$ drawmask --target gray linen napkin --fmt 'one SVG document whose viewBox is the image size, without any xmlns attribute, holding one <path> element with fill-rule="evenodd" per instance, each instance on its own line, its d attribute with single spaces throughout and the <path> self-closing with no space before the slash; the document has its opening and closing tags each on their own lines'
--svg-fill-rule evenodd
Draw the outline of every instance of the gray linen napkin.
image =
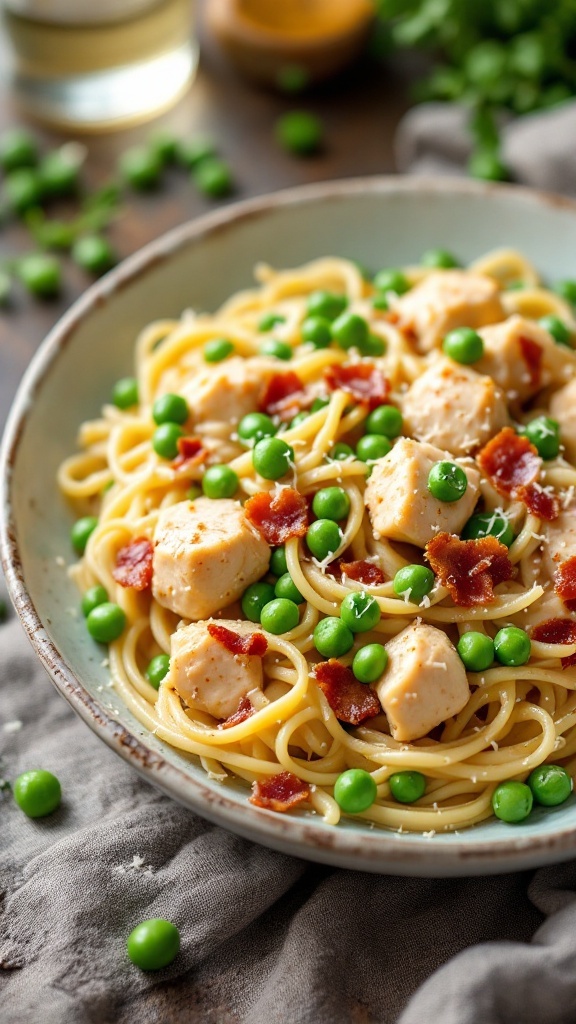
<svg viewBox="0 0 576 1024">
<path fill-rule="evenodd" d="M 569 101 L 549 111 L 503 120 L 501 128 L 502 154 L 516 181 L 525 185 L 570 194 L 576 193 L 576 101 Z M 401 172 L 422 175 L 463 175 L 471 149 L 471 139 L 467 128 L 468 110 L 456 104 L 428 103 L 413 108 L 402 120 L 395 139 L 395 155 L 398 168 Z"/>
<path fill-rule="evenodd" d="M 157 792 L 94 737 L 55 692 L 14 617 L 0 628 L 0 702 L 1 773 L 8 781 L 25 769 L 41 767 L 54 771 L 62 782 L 64 798 L 60 810 L 46 820 L 27 820 L 6 791 L 0 798 L 0 1019 L 3 1024 L 392 1024 L 574 1024 L 576 992 L 573 939 L 576 929 L 576 863 L 537 872 L 481 879 L 413 880 L 330 869 L 266 850 L 209 824 Z M 181 930 L 182 950 L 170 969 L 145 975 L 127 961 L 124 940 L 136 922 L 158 915 L 174 921 Z"/>
</svg>

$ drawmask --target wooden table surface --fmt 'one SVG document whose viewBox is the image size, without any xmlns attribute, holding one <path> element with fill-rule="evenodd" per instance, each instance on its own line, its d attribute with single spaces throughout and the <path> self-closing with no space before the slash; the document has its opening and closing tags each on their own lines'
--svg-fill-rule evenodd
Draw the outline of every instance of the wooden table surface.
<svg viewBox="0 0 576 1024">
<path fill-rule="evenodd" d="M 396 125 L 409 104 L 409 81 L 413 71 L 404 60 L 385 67 L 365 59 L 337 79 L 296 100 L 257 88 L 238 77 L 203 27 L 200 17 L 201 60 L 198 74 L 189 92 L 169 113 L 146 125 L 124 131 L 85 137 L 89 152 L 84 173 L 88 184 L 95 187 L 112 177 L 119 154 L 129 146 L 146 139 L 153 127 L 165 126 L 181 136 L 208 135 L 214 139 L 232 166 L 238 186 L 232 201 L 311 181 L 389 173 L 394 170 L 392 141 Z M 62 294 L 58 300 L 40 303 L 17 288 L 10 308 L 0 311 L 0 430 L 3 426 L 17 384 L 38 345 L 58 318 L 90 283 L 88 277 L 66 260 Z M 175 171 L 169 173 L 160 191 L 146 195 L 131 193 L 121 215 L 110 230 L 110 238 L 122 258 L 170 228 L 215 206 L 214 202 L 200 197 L 183 173 Z M 304 159 L 283 152 L 273 139 L 273 124 L 280 113 L 296 107 L 314 111 L 325 121 L 326 143 L 323 153 Z M 15 224 L 0 231 L 0 262 L 30 249 L 30 236 Z M 27 121 L 19 112 L 8 81 L 0 79 L 0 130 Z M 61 133 L 30 124 L 47 147 L 65 141 Z M 7 44 L 0 27 L 0 74 L 6 68 Z"/>
</svg>

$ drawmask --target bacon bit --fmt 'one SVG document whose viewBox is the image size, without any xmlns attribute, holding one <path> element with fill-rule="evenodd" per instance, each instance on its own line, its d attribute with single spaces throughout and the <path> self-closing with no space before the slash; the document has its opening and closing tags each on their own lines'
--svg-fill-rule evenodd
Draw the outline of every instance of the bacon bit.
<svg viewBox="0 0 576 1024">
<path fill-rule="evenodd" d="M 576 643 L 576 623 L 570 619 L 552 618 L 534 626 L 530 632 L 531 639 L 538 642 L 552 644 L 569 644 Z M 576 665 L 576 653 L 561 659 L 562 669 Z"/>
<path fill-rule="evenodd" d="M 505 427 L 479 452 L 476 458 L 477 463 L 495 488 L 502 495 L 520 500 L 536 515 L 549 521 L 556 519 L 559 514 L 559 503 L 557 497 L 546 492 L 535 484 L 540 471 L 541 460 L 536 449 L 527 438 L 519 435 L 510 427 Z"/>
<path fill-rule="evenodd" d="M 277 812 L 284 813 L 310 797 L 310 786 L 289 771 L 284 771 L 265 780 L 258 780 L 252 783 L 252 794 L 249 801 L 256 806 L 273 810 Z"/>
<path fill-rule="evenodd" d="M 122 586 L 126 588 L 132 588 L 137 591 L 144 591 L 151 585 L 153 570 L 153 546 L 150 540 L 144 536 L 132 540 L 118 551 L 116 565 L 112 571 L 113 578 Z"/>
<path fill-rule="evenodd" d="M 265 492 L 260 492 L 249 499 L 244 506 L 245 513 L 249 521 L 256 527 L 267 542 L 272 545 L 278 545 L 283 543 L 291 537 L 300 537 L 305 535 L 308 524 L 308 505 L 305 498 L 298 491 L 287 487 L 282 489 L 275 495 Z"/>
<path fill-rule="evenodd" d="M 264 412 L 270 416 L 278 416 L 284 421 L 292 419 L 307 403 L 303 383 L 295 372 L 290 371 L 283 373 L 276 373 L 270 379 L 265 389 L 260 405 L 260 411 Z"/>
<path fill-rule="evenodd" d="M 365 719 L 379 715 L 382 710 L 379 699 L 371 688 L 357 681 L 351 670 L 334 658 L 317 665 L 315 671 L 316 682 L 326 697 L 330 706 L 340 721 L 353 725 L 357 725 Z"/>
<path fill-rule="evenodd" d="M 240 635 L 217 623 L 209 623 L 207 628 L 210 636 L 221 644 L 229 651 L 235 655 L 252 655 L 261 657 L 265 654 L 268 645 L 265 636 L 261 633 L 256 632 L 245 635 Z"/>
<path fill-rule="evenodd" d="M 513 577 L 514 570 L 508 555 L 508 548 L 491 535 L 481 538 L 463 541 L 455 535 L 444 532 L 439 534 L 426 545 L 426 555 L 434 572 L 439 578 L 443 586 L 447 587 L 455 604 L 465 607 L 470 607 L 476 604 L 489 604 L 495 600 L 493 589 L 496 585 Z"/>
<path fill-rule="evenodd" d="M 558 496 L 547 491 L 535 485 L 531 485 L 519 489 L 516 495 L 519 499 L 525 503 L 530 512 L 542 519 L 552 521 L 559 517 L 560 509 L 560 504 Z"/>
<path fill-rule="evenodd" d="M 536 342 L 529 338 L 521 336 L 518 340 L 522 358 L 527 367 L 530 378 L 530 384 L 536 387 L 540 385 L 541 377 L 541 367 L 543 354 L 542 347 Z"/>
<path fill-rule="evenodd" d="M 326 571 L 332 575 L 345 575 L 350 579 L 368 586 L 377 586 L 386 582 L 386 577 L 380 567 L 373 563 L 366 560 L 355 560 L 348 562 L 342 559 L 337 559 L 328 566 Z"/>
<path fill-rule="evenodd" d="M 255 710 L 247 696 L 243 696 L 240 700 L 237 710 L 225 720 L 218 725 L 218 729 L 227 729 L 241 723 L 246 720 L 254 714 Z"/>
<path fill-rule="evenodd" d="M 202 461 L 206 458 L 207 454 L 200 439 L 194 436 L 185 436 L 178 439 L 177 443 L 179 454 L 173 461 L 174 468 L 178 468 L 186 463 L 193 462 L 197 463 Z"/>
<path fill-rule="evenodd" d="M 554 589 L 556 593 L 570 610 L 576 610 L 576 556 L 572 556 L 561 563 L 558 568 L 554 573 Z"/>
<path fill-rule="evenodd" d="M 348 393 L 357 401 L 368 405 L 371 410 L 386 402 L 390 391 L 390 384 L 381 372 L 372 362 L 362 362 L 362 363 L 342 365 L 332 365 L 327 368 L 324 375 L 328 385 L 332 390 L 341 389 Z"/>
</svg>

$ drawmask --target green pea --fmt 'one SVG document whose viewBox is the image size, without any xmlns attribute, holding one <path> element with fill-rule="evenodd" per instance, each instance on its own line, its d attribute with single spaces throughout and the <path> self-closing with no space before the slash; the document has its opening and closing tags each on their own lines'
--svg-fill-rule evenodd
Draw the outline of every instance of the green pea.
<svg viewBox="0 0 576 1024">
<path fill-rule="evenodd" d="M 224 360 L 234 352 L 234 343 L 225 338 L 218 338 L 210 341 L 205 344 L 203 352 L 205 361 L 209 363 L 217 363 Z"/>
<path fill-rule="evenodd" d="M 435 583 L 435 577 L 433 571 L 423 565 L 414 564 L 405 566 L 397 571 L 394 577 L 393 586 L 394 592 L 399 596 L 408 595 L 410 601 L 418 603 L 427 595 L 431 592 Z"/>
<path fill-rule="evenodd" d="M 120 158 L 120 172 L 123 180 L 133 188 L 142 191 L 156 188 L 160 182 L 163 166 L 162 161 L 158 153 L 151 149 L 142 147 L 134 147 L 125 151 Z"/>
<path fill-rule="evenodd" d="M 495 537 L 509 548 L 514 540 L 514 533 L 508 516 L 500 512 L 490 512 L 476 513 L 466 523 L 462 531 L 462 539 L 477 539 L 490 535 Z"/>
<path fill-rule="evenodd" d="M 428 479 L 428 489 L 435 498 L 444 502 L 451 503 L 456 501 L 463 497 L 467 489 L 468 482 L 464 470 L 454 463 L 447 461 L 441 461 L 434 464 L 430 471 Z"/>
<path fill-rule="evenodd" d="M 256 443 L 252 452 L 252 460 L 254 468 L 259 475 L 268 480 L 277 480 L 285 476 L 294 465 L 295 460 L 294 451 L 291 446 L 279 438 L 273 437 L 266 437 Z"/>
<path fill-rule="evenodd" d="M 494 642 L 490 637 L 480 632 L 470 631 L 463 634 L 458 641 L 457 651 L 466 669 L 472 672 L 483 672 L 492 665 L 495 655 Z"/>
<path fill-rule="evenodd" d="M 572 349 L 571 336 L 571 332 L 565 323 L 558 317 L 554 315 L 548 315 L 539 319 L 539 324 L 552 336 L 556 343 Z"/>
<path fill-rule="evenodd" d="M 281 116 L 277 121 L 275 127 L 276 138 L 283 148 L 289 152 L 301 156 L 310 155 L 318 151 L 323 141 L 323 126 L 319 118 L 312 114 L 304 111 L 291 111 Z"/>
<path fill-rule="evenodd" d="M 473 154 L 468 163 L 468 171 L 471 176 L 480 180 L 497 181 L 504 181 L 508 179 L 509 175 L 508 169 L 494 151 L 480 149 Z"/>
<path fill-rule="evenodd" d="M 180 426 L 176 423 L 166 422 L 157 427 L 152 437 L 152 445 L 153 449 L 159 457 L 169 460 L 175 459 L 178 454 L 178 442 L 180 438 L 184 436 L 184 432 Z"/>
<path fill-rule="evenodd" d="M 377 294 L 372 297 L 372 308 L 379 311 L 388 311 L 390 306 L 389 301 L 385 293 Z"/>
<path fill-rule="evenodd" d="M 564 767 L 556 765 L 544 764 L 534 769 L 527 778 L 527 783 L 537 803 L 544 806 L 556 806 L 566 801 L 573 790 L 573 779 Z"/>
<path fill-rule="evenodd" d="M 150 661 L 145 671 L 145 676 L 154 688 L 158 689 L 162 681 L 169 672 L 170 664 L 170 659 L 167 654 L 162 653 L 153 657 Z"/>
<path fill-rule="evenodd" d="M 291 600 L 284 598 L 276 598 L 264 606 L 261 613 L 261 625 L 266 631 L 276 635 L 287 633 L 294 629 L 299 624 L 299 614 L 298 605 Z"/>
<path fill-rule="evenodd" d="M 194 501 L 202 495 L 202 488 L 196 485 L 192 485 L 186 492 L 186 498 L 190 501 Z"/>
<path fill-rule="evenodd" d="M 145 971 L 150 971 L 162 969 L 172 963 L 178 954 L 180 947 L 180 935 L 176 926 L 167 920 L 159 918 L 153 918 L 145 921 L 136 926 L 130 934 L 127 941 L 127 947 L 128 957 L 134 965 Z"/>
<path fill-rule="evenodd" d="M 17 272 L 26 289 L 34 295 L 43 298 L 53 298 L 59 293 L 61 286 L 61 269 L 59 261 L 54 256 L 44 253 L 32 253 L 23 257 L 18 263 Z"/>
<path fill-rule="evenodd" d="M 210 139 L 206 137 L 198 137 L 194 139 L 178 140 L 176 147 L 176 158 L 179 164 L 183 167 L 191 170 L 206 160 L 216 157 L 217 151 L 215 143 Z"/>
<path fill-rule="evenodd" d="M 42 202 L 43 192 L 39 174 L 35 169 L 24 167 L 9 173 L 5 179 L 3 185 L 3 195 L 8 208 L 18 215 L 22 215 L 32 208 L 37 206 Z"/>
<path fill-rule="evenodd" d="M 555 292 L 563 298 L 570 304 L 576 306 L 576 280 L 566 279 L 556 283 L 554 287 Z"/>
<path fill-rule="evenodd" d="M 334 798 L 341 809 L 348 814 L 359 813 L 368 809 L 375 801 L 377 794 L 377 786 L 372 776 L 366 771 L 362 769 L 349 769 L 339 775 L 334 786 Z"/>
<path fill-rule="evenodd" d="M 305 67 L 295 64 L 291 64 L 280 67 L 276 77 L 276 84 L 281 91 L 289 94 L 293 94 L 301 92 L 306 88 L 309 83 L 310 78 L 309 73 Z"/>
<path fill-rule="evenodd" d="M 271 311 L 264 314 L 260 319 L 258 323 L 258 332 L 266 332 L 272 330 L 277 325 L 285 323 L 286 319 L 283 315 Z"/>
<path fill-rule="evenodd" d="M 332 340 L 331 323 L 326 317 L 318 316 L 309 316 L 303 321 L 301 329 L 302 340 L 313 345 L 315 349 L 320 349 L 329 347 Z"/>
<path fill-rule="evenodd" d="M 368 356 L 375 357 L 382 356 L 386 350 L 386 343 L 383 339 L 372 333 L 369 333 L 367 339 L 360 347 L 360 351 L 363 356 Z"/>
<path fill-rule="evenodd" d="M 309 412 L 301 411 L 291 420 L 290 425 L 290 429 L 298 426 L 304 422 L 309 418 Z"/>
<path fill-rule="evenodd" d="M 86 620 L 88 631 L 94 640 L 104 644 L 109 644 L 118 638 L 124 630 L 126 623 L 126 617 L 124 612 L 117 604 L 110 602 L 105 602 L 92 609 Z"/>
<path fill-rule="evenodd" d="M 350 509 L 350 500 L 348 494 L 342 487 L 332 486 L 320 490 L 315 494 L 312 507 L 314 513 L 318 519 L 325 519 L 337 521 L 344 519 L 348 516 Z"/>
<path fill-rule="evenodd" d="M 155 423 L 159 425 L 171 423 L 181 425 L 185 423 L 189 416 L 189 410 L 188 405 L 184 397 L 173 393 L 168 393 L 158 398 L 154 403 L 152 413 Z"/>
<path fill-rule="evenodd" d="M 102 585 L 94 585 L 84 592 L 81 602 L 81 609 L 84 616 L 87 617 L 93 609 L 109 600 L 107 591 Z"/>
<path fill-rule="evenodd" d="M 374 285 L 377 291 L 384 293 L 392 292 L 398 295 L 402 295 L 410 289 L 410 285 L 404 273 L 397 268 L 389 268 L 379 271 L 374 278 Z"/>
<path fill-rule="evenodd" d="M 433 269 L 450 269 L 459 267 L 459 263 L 452 253 L 442 248 L 434 248 L 426 251 L 421 258 L 421 265 Z"/>
<path fill-rule="evenodd" d="M 263 413 L 255 412 L 245 415 L 240 421 L 238 427 L 238 435 L 241 442 L 247 447 L 249 447 L 266 437 L 272 437 L 276 432 L 276 428 L 270 417 Z"/>
<path fill-rule="evenodd" d="M 483 340 L 477 332 L 468 327 L 461 327 L 453 330 L 446 335 L 443 341 L 442 346 L 444 353 L 454 361 L 466 365 L 473 364 L 482 358 L 484 351 L 484 345 Z"/>
<path fill-rule="evenodd" d="M 80 555 L 84 553 L 88 540 L 90 536 L 98 525 L 98 521 L 97 517 L 91 516 L 86 516 L 77 520 L 71 528 L 70 537 L 72 545 L 75 551 Z"/>
<path fill-rule="evenodd" d="M 23 773 L 16 778 L 13 787 L 13 793 L 15 801 L 20 808 L 28 817 L 33 819 L 47 816 L 52 813 L 61 805 L 61 786 L 57 777 L 49 771 L 43 770 L 31 770 Z"/>
<path fill-rule="evenodd" d="M 494 813 L 499 819 L 509 823 L 518 823 L 526 819 L 531 812 L 533 804 L 533 796 L 529 786 L 517 781 L 505 781 L 496 787 L 492 797 L 492 805 Z"/>
<path fill-rule="evenodd" d="M 309 526 L 306 535 L 306 539 L 307 545 L 310 551 L 318 560 L 322 561 L 339 548 L 342 540 L 342 532 L 340 528 L 333 520 L 324 518 L 317 520 Z"/>
<path fill-rule="evenodd" d="M 227 162 L 217 157 L 206 157 L 192 170 L 192 180 L 201 193 L 211 198 L 221 198 L 230 194 L 233 189 L 233 179 L 231 170 Z"/>
<path fill-rule="evenodd" d="M 113 388 L 112 397 L 113 404 L 119 408 L 125 410 L 137 405 L 139 401 L 138 384 L 136 379 L 131 377 L 126 377 L 117 381 Z"/>
<path fill-rule="evenodd" d="M 276 598 L 283 598 L 293 601 L 296 605 L 303 603 L 305 599 L 297 588 L 288 571 L 277 580 L 274 590 L 274 594 Z"/>
<path fill-rule="evenodd" d="M 424 775 L 417 771 L 404 771 L 393 774 L 388 780 L 392 796 L 398 802 L 408 804 L 413 803 L 420 799 L 424 794 L 426 789 L 426 779 Z"/>
<path fill-rule="evenodd" d="M 317 290 L 310 294 L 307 301 L 307 312 L 309 316 L 318 316 L 328 320 L 330 322 L 334 321 L 346 308 L 348 304 L 348 298 L 344 295 L 324 290 Z"/>
<path fill-rule="evenodd" d="M 388 662 L 388 653 L 383 645 L 377 643 L 373 643 L 360 648 L 355 654 L 352 665 L 352 670 L 355 677 L 358 681 L 367 684 L 374 682 L 381 677 L 385 670 Z"/>
<path fill-rule="evenodd" d="M 356 454 L 359 460 L 366 462 L 374 461 L 384 457 L 393 449 L 387 437 L 381 434 L 376 434 L 368 433 L 360 438 L 356 446 Z"/>
<path fill-rule="evenodd" d="M 341 619 L 350 630 L 355 633 L 365 632 L 374 629 L 380 620 L 381 616 L 380 608 L 376 597 L 364 591 L 355 591 L 346 595 L 341 605 L 340 614 Z"/>
<path fill-rule="evenodd" d="M 79 174 L 81 161 L 78 157 L 77 146 L 73 143 L 45 155 L 39 166 L 39 173 L 42 190 L 44 195 L 51 198 L 66 198 L 72 196 L 77 192 L 79 184 Z"/>
<path fill-rule="evenodd" d="M 549 417 L 543 416 L 539 416 L 529 422 L 525 428 L 525 434 L 528 439 L 536 448 L 540 456 L 545 460 L 551 460 L 558 456 L 560 448 L 560 427 L 558 421 Z"/>
<path fill-rule="evenodd" d="M 271 556 L 269 570 L 272 574 L 279 578 L 288 572 L 286 554 L 284 546 L 273 548 Z"/>
<path fill-rule="evenodd" d="M 268 338 L 259 346 L 259 354 L 264 355 L 271 356 L 288 362 L 293 356 L 293 349 L 288 343 L 274 338 Z"/>
<path fill-rule="evenodd" d="M 330 397 L 325 397 L 320 396 L 315 398 L 311 406 L 311 413 L 314 413 L 326 407 L 330 404 Z"/>
<path fill-rule="evenodd" d="M 0 137 L 0 168 L 7 173 L 20 168 L 36 166 L 38 159 L 38 148 L 35 140 L 25 129 L 13 128 L 2 133 Z"/>
<path fill-rule="evenodd" d="M 71 256 L 74 261 L 85 270 L 96 275 L 101 275 L 110 269 L 116 262 L 116 255 L 111 245 L 105 238 L 95 235 L 86 235 L 75 242 L 71 251 Z"/>
<path fill-rule="evenodd" d="M 149 147 L 163 164 L 173 163 L 177 159 L 179 143 L 176 137 L 168 131 L 161 130 L 152 134 L 148 141 Z"/>
<path fill-rule="evenodd" d="M 250 585 L 244 592 L 241 602 L 242 611 L 246 618 L 255 623 L 260 623 L 262 610 L 266 605 L 273 601 L 275 595 L 273 586 L 265 582 L 261 581 Z"/>
<path fill-rule="evenodd" d="M 523 665 L 528 662 L 531 654 L 531 644 L 529 636 L 523 629 L 513 626 L 508 626 L 499 630 L 494 639 L 495 657 L 501 664 L 514 667 Z"/>
<path fill-rule="evenodd" d="M 367 341 L 369 333 L 369 329 L 367 321 L 362 317 L 357 314 L 348 311 L 344 311 L 332 324 L 332 336 L 340 348 L 347 350 L 353 347 L 360 349 Z"/>
<path fill-rule="evenodd" d="M 329 459 L 337 461 L 342 461 L 354 456 L 355 454 L 353 449 L 347 444 L 339 441 L 332 449 L 328 456 Z"/>
<path fill-rule="evenodd" d="M 390 439 L 394 439 L 401 434 L 403 426 L 403 419 L 400 410 L 396 407 L 388 404 L 384 404 L 377 407 L 370 413 L 366 421 L 366 432 L 370 435 L 382 435 Z"/>
<path fill-rule="evenodd" d="M 354 634 L 340 618 L 328 616 L 320 620 L 314 629 L 313 638 L 316 650 L 325 658 L 338 658 L 350 651 L 354 643 Z"/>
<path fill-rule="evenodd" d="M 238 489 L 239 483 L 239 479 L 236 473 L 231 467 L 226 464 L 218 464 L 207 468 L 202 478 L 202 488 L 205 496 L 212 499 L 223 499 L 233 497 Z"/>
</svg>

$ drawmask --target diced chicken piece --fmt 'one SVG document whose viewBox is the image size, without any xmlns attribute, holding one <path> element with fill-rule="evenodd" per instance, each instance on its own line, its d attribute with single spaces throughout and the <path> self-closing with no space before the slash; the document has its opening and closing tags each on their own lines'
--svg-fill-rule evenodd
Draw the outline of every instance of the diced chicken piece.
<svg viewBox="0 0 576 1024">
<path fill-rule="evenodd" d="M 194 422 L 223 421 L 236 424 L 244 415 L 257 410 L 267 383 L 274 372 L 278 372 L 278 363 L 272 359 L 257 357 L 249 358 L 233 357 L 213 366 L 208 365 L 195 373 L 192 380 L 182 389 L 182 393 L 188 402 Z"/>
<path fill-rule="evenodd" d="M 262 688 L 262 659 L 254 655 L 235 655 L 209 634 L 206 622 L 198 622 L 180 628 L 172 635 L 170 669 L 164 683 L 174 688 L 186 705 L 207 713 L 218 719 L 226 719 L 237 710 L 240 700 L 251 691 Z M 218 623 L 239 634 L 254 633 L 254 624 L 219 619 Z"/>
<path fill-rule="evenodd" d="M 239 598 L 248 585 L 258 580 L 269 569 L 270 547 L 248 521 L 239 502 L 227 499 L 198 498 L 195 502 L 183 501 L 160 511 L 154 537 L 153 575 L 152 586 L 154 597 L 158 602 L 186 619 L 197 620 L 209 617 Z"/>
<path fill-rule="evenodd" d="M 576 555 L 576 505 L 572 505 L 566 509 L 562 510 L 556 520 L 542 524 L 542 533 L 545 538 L 543 544 L 542 571 L 545 575 L 546 579 L 551 580 L 555 571 L 562 562 Z"/>
<path fill-rule="evenodd" d="M 509 422 L 504 395 L 489 376 L 483 376 L 468 367 L 458 365 L 447 359 L 436 362 L 414 382 L 403 398 L 402 409 L 406 431 L 419 440 L 429 442 L 456 455 L 467 455 L 483 445 Z"/>
<path fill-rule="evenodd" d="M 570 611 L 558 595 L 552 590 L 547 590 L 540 598 L 524 610 L 510 617 L 510 622 L 528 631 L 535 626 L 554 618 L 564 619 L 569 618 L 576 622 L 576 613 Z"/>
<path fill-rule="evenodd" d="M 488 374 L 504 391 L 508 400 L 512 402 L 524 403 L 550 384 L 561 384 L 574 374 L 576 361 L 566 348 L 557 344 L 546 330 L 537 323 L 518 315 L 514 315 L 501 323 L 479 330 L 484 342 L 484 356 L 475 366 L 478 372 Z"/>
<path fill-rule="evenodd" d="M 365 497 L 375 535 L 406 542 L 422 547 L 439 532 L 459 533 L 472 513 L 479 496 L 480 475 L 477 469 L 463 461 L 454 460 L 450 453 L 423 442 L 402 438 L 394 446 L 389 454 L 375 462 L 366 488 Z M 448 503 L 436 499 L 428 489 L 428 474 L 436 462 L 457 461 L 466 474 L 468 485 L 464 495 L 456 501 Z"/>
<path fill-rule="evenodd" d="M 576 463 L 576 376 L 552 395 L 549 405 L 550 416 L 559 422 L 561 441 L 564 446 L 566 458 L 572 463 Z"/>
<path fill-rule="evenodd" d="M 469 699 L 469 686 L 464 666 L 456 650 L 445 633 L 437 627 L 414 621 L 385 645 L 389 658 L 385 672 L 374 685 L 391 730 L 392 737 L 401 742 L 408 742 L 423 737 L 433 728 L 461 711 Z"/>
<path fill-rule="evenodd" d="M 414 332 L 420 352 L 427 352 L 440 345 L 446 334 L 457 327 L 466 326 L 476 329 L 503 319 L 505 313 L 500 300 L 498 284 L 490 277 L 467 271 L 450 270 L 433 272 L 396 302 L 393 309 L 399 327 Z"/>
</svg>

